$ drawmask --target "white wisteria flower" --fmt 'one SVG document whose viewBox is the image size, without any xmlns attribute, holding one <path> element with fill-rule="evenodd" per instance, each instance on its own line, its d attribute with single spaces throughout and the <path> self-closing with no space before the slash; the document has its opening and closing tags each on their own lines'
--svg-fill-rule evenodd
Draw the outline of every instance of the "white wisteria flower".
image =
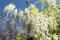
<svg viewBox="0 0 60 40">
<path fill-rule="evenodd" d="M 53 36 L 54 33 L 53 32 L 58 33 L 56 31 L 59 31 L 57 29 L 58 28 L 58 24 L 60 22 L 59 19 L 57 20 L 57 17 L 55 16 L 56 14 L 55 14 L 54 9 L 51 8 L 53 10 L 53 12 L 49 12 L 47 11 L 45 15 L 45 11 L 42 12 L 39 12 L 38 8 L 35 5 L 31 4 L 28 8 L 25 8 L 25 10 L 23 11 L 22 10 L 18 10 L 17 8 L 16 9 L 14 4 L 10 4 L 9 5 L 5 7 L 4 12 L 7 12 L 8 13 L 12 11 L 15 17 L 19 19 L 18 21 L 22 26 L 25 26 L 27 30 L 25 31 L 28 32 L 29 31 L 29 36 L 31 32 L 34 32 L 32 33 L 33 36 L 38 39 L 37 40 L 52 40 L 53 37 L 54 40 L 58 40 L 58 35 Z M 54 3 L 51 4 L 52 5 L 54 6 L 56 2 L 55 2 L 55 0 L 47 0 L 50 5 L 51 2 L 54 2 Z M 14 20 L 11 21 L 11 24 L 14 24 L 15 23 Z M 29 28 L 31 28 L 30 31 Z M 50 8 L 49 8 L 50 9 Z M 58 21 L 58 22 L 57 22 Z"/>
<path fill-rule="evenodd" d="M 4 8 L 4 12 L 7 12 L 8 13 L 14 10 L 16 6 L 12 3 L 8 5 Z"/>
<path fill-rule="evenodd" d="M 56 8 L 57 4 L 56 1 L 58 0 L 47 0 L 47 1 L 50 7 L 51 6 L 52 6 Z"/>
<path fill-rule="evenodd" d="M 18 12 L 18 9 L 14 9 L 14 14 L 15 18 Z"/>
</svg>

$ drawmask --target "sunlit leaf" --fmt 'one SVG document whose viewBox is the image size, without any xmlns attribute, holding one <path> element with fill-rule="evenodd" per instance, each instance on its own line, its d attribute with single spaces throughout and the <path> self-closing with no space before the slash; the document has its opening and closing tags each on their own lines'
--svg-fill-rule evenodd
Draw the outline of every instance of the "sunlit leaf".
<svg viewBox="0 0 60 40">
<path fill-rule="evenodd" d="M 38 14 L 39 11 L 38 8 L 36 8 L 32 11 L 36 14 Z"/>
</svg>

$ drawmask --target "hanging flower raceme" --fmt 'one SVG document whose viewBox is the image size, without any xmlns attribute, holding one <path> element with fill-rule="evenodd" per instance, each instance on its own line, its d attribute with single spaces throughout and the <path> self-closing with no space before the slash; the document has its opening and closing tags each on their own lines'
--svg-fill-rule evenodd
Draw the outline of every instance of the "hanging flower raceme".
<svg viewBox="0 0 60 40">
<path fill-rule="evenodd" d="M 57 13 L 56 9 L 52 7 L 48 7 L 45 11 L 39 12 L 38 8 L 34 5 L 32 4 L 27 8 L 25 8 L 25 11 L 19 10 L 16 8 L 15 7 L 13 4 L 10 4 L 10 5 L 6 7 L 4 12 L 10 13 L 12 10 L 13 14 L 13 18 L 15 19 L 13 19 L 16 24 L 15 20 L 17 20 L 17 24 L 15 25 L 19 25 L 20 28 L 21 26 L 24 27 L 25 25 L 26 29 L 25 27 L 26 30 L 26 33 L 27 37 L 26 38 L 30 37 L 33 36 L 35 37 L 33 38 L 36 38 L 38 40 L 50 40 L 55 39 L 53 40 L 58 40 L 59 37 L 57 36 L 59 36 L 57 32 L 58 28 L 59 23 L 58 25 L 59 22 L 59 18 L 57 20 L 57 17 L 59 17 Z M 13 24 L 15 23 L 10 22 Z M 12 17 L 11 16 L 11 18 L 12 18 Z M 19 40 L 19 37 L 18 38 Z"/>
<path fill-rule="evenodd" d="M 9 3 L 9 5 L 5 7 L 4 12 L 8 13 L 14 10 L 15 6 L 15 5 L 11 3 L 10 5 Z"/>
</svg>

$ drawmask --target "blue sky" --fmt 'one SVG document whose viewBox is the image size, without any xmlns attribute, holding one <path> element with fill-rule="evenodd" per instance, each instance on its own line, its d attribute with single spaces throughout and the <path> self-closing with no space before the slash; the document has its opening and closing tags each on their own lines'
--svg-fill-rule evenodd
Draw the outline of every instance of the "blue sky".
<svg viewBox="0 0 60 40">
<path fill-rule="evenodd" d="M 16 8 L 20 8 L 21 10 L 25 10 L 23 9 L 27 8 L 27 4 L 26 6 L 25 0 L 0 0 L 0 19 L 1 17 L 5 6 L 11 3 L 15 4 L 16 6 Z M 38 0 L 29 0 L 29 5 L 32 4 L 33 4 Z M 37 7 L 38 7 L 38 6 L 37 5 Z"/>
<path fill-rule="evenodd" d="M 25 2 L 25 0 L 0 0 L 0 19 L 1 17 L 5 6 L 11 3 L 15 4 L 16 6 L 16 8 L 20 8 L 21 10 L 25 10 L 23 9 L 27 8 L 27 6 Z M 38 0 L 29 0 L 29 5 L 32 4 L 36 4 L 34 3 Z M 35 6 L 38 7 L 40 10 L 41 8 L 41 3 Z M 58 0 L 57 3 L 59 3 L 60 1 Z"/>
<path fill-rule="evenodd" d="M 17 6 L 15 7 L 17 8 L 21 8 L 19 9 L 23 10 L 28 7 L 25 2 L 25 0 L 0 0 L 0 18 L 3 18 L 1 17 L 5 6 L 6 6 L 11 3 L 12 3 Z M 32 4 L 33 4 L 38 0 L 29 0 L 29 5 Z M 40 10 L 41 8 L 41 3 L 35 6 L 38 7 Z M 46 5 L 45 4 L 45 6 L 46 6 Z"/>
</svg>

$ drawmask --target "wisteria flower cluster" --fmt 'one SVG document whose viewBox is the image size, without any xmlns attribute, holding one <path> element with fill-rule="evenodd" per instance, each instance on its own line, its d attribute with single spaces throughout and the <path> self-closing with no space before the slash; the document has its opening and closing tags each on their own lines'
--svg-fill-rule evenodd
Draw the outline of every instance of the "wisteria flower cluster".
<svg viewBox="0 0 60 40">
<path fill-rule="evenodd" d="M 12 4 L 9 4 L 8 6 L 5 7 L 4 11 L 5 13 L 3 14 L 3 19 L 5 19 L 7 21 L 5 23 L 9 25 L 6 25 L 6 27 L 8 31 L 7 32 L 8 34 L 5 35 L 11 35 L 11 36 L 6 36 L 7 37 L 7 40 L 9 38 L 10 39 L 11 38 L 11 40 L 13 40 L 15 38 L 16 39 L 17 35 L 19 35 L 19 34 L 26 34 L 22 36 L 26 39 L 26 38 L 32 37 L 33 36 L 34 37 L 34 40 L 60 40 L 60 21 L 59 20 L 60 20 L 60 17 L 59 18 L 58 11 L 57 11 L 58 9 L 56 9 L 52 7 L 48 7 L 45 11 L 39 12 L 38 8 L 34 5 L 32 4 L 28 8 L 25 8 L 25 11 L 22 11 L 21 9 L 17 9 L 15 5 Z M 18 29 L 19 29 L 19 27 L 24 27 L 25 31 L 21 33 L 19 31 Z M 4 14 L 6 14 L 4 15 Z M 16 34 L 18 34 L 16 35 Z M 0 23 L 1 24 L 1 23 Z M 13 37 L 13 38 L 12 37 Z M 18 40 L 18 39 L 17 40 Z"/>
</svg>

